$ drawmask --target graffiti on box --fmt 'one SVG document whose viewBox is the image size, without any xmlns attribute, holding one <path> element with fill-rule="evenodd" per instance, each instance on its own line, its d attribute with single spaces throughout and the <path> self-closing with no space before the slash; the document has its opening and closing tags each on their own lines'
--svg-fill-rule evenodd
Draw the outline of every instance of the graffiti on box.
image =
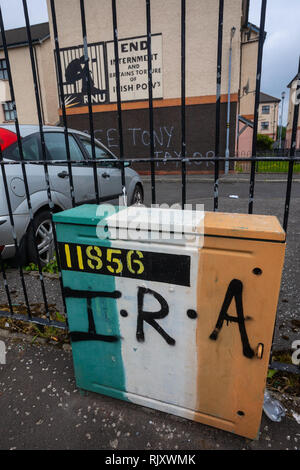
<svg viewBox="0 0 300 470">
<path fill-rule="evenodd" d="M 92 273 L 162 282 L 182 286 L 190 286 L 190 256 L 135 250 L 127 250 L 102 246 L 98 246 L 67 243 L 59 243 L 59 253 L 63 270 Z M 172 346 L 176 345 L 176 340 L 165 331 L 157 321 L 168 316 L 170 312 L 167 300 L 158 292 L 144 286 L 137 285 L 137 315 L 136 338 L 140 343 L 145 341 L 144 323 L 146 323 L 159 333 L 166 343 Z M 250 345 L 246 329 L 242 298 L 243 284 L 239 279 L 233 279 L 228 286 L 215 327 L 209 338 L 216 341 L 219 336 L 225 320 L 228 324 L 233 322 L 238 324 L 242 347 L 243 355 L 250 359 L 254 357 L 254 352 Z M 82 298 L 87 299 L 88 332 L 71 331 L 72 342 L 90 340 L 96 340 L 108 342 L 116 342 L 121 338 L 116 335 L 105 335 L 96 331 L 93 313 L 92 298 L 121 299 L 122 293 L 117 290 L 111 292 L 99 291 L 98 292 L 77 290 L 65 287 L 64 292 L 65 297 Z M 159 310 L 151 311 L 145 309 L 144 302 L 146 296 L 152 296 L 160 306 Z M 228 315 L 228 310 L 234 298 L 235 301 L 237 316 Z M 185 314 L 191 319 L 196 319 L 198 315 L 195 310 L 189 308 Z M 129 312 L 121 308 L 119 313 L 123 317 L 127 317 Z"/>
</svg>

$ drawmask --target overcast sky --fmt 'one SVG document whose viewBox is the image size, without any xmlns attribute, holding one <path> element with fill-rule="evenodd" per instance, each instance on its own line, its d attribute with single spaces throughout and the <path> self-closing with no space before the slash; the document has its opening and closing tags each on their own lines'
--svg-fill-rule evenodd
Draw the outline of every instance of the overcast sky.
<svg viewBox="0 0 300 470">
<path fill-rule="evenodd" d="M 265 43 L 263 61 L 263 69 L 261 90 L 273 96 L 280 98 L 282 90 L 287 92 L 285 103 L 284 118 L 284 124 L 286 121 L 288 106 L 288 90 L 286 86 L 289 82 L 297 73 L 298 59 L 300 52 L 300 30 L 299 26 L 300 10 L 300 0 L 268 0 L 266 23 L 267 38 Z M 5 26 L 8 30 L 9 29 L 25 25 L 22 3 L 22 0 L 0 0 Z M 48 20 L 46 0 L 29 0 L 27 1 L 30 18 L 32 24 L 43 22 Z M 249 21 L 259 25 L 260 21 L 260 16 L 261 0 L 250 0 L 250 14 Z"/>
<path fill-rule="evenodd" d="M 284 123 L 286 123 L 288 108 L 289 89 L 285 87 L 297 73 L 300 50 L 300 30 L 299 26 L 300 10 L 300 0 L 268 0 L 267 5 L 266 26 L 267 36 L 264 47 L 261 91 L 276 97 L 281 98 L 281 92 L 286 90 L 286 96 L 284 110 Z M 250 0 L 250 14 L 249 21 L 258 25 L 260 24 L 260 18 L 261 0 Z"/>
<path fill-rule="evenodd" d="M 23 9 L 22 0 L 0 0 L 0 4 L 2 12 L 5 28 L 10 29 L 18 27 L 24 26 L 25 24 Z M 40 23 L 48 21 L 48 17 L 46 0 L 27 0 L 27 4 L 31 23 L 34 24 Z"/>
</svg>

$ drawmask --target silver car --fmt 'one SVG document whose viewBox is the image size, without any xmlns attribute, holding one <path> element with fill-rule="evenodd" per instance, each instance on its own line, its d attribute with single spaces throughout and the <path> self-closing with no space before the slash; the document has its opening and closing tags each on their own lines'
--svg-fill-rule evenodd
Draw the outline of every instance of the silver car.
<svg viewBox="0 0 300 470">
<path fill-rule="evenodd" d="M 17 238 L 20 245 L 23 263 L 29 261 L 37 262 L 37 246 L 40 260 L 42 265 L 47 264 L 53 257 L 54 248 L 51 219 L 48 202 L 47 192 L 39 127 L 34 125 L 21 125 L 20 130 L 24 160 L 38 162 L 25 165 L 34 220 L 31 224 L 29 213 L 21 164 L 13 164 L 5 165 L 9 195 L 14 221 Z M 70 155 L 72 162 L 72 173 L 76 205 L 87 203 L 95 203 L 95 185 L 92 159 L 92 147 L 89 135 L 76 130 L 68 129 Z M 95 150 L 97 162 L 97 178 L 100 198 L 105 198 L 111 203 L 117 203 L 118 199 L 108 200 L 112 197 L 122 193 L 121 168 L 119 159 L 99 141 L 95 139 Z M 48 164 L 51 193 L 55 213 L 72 207 L 72 202 L 70 190 L 70 177 L 66 163 Z M 15 249 L 11 226 L 2 173 L 0 171 L 0 251 L 3 259 L 15 256 Z M 64 131 L 63 127 L 43 126 L 47 160 L 67 160 Z M 7 161 L 11 160 L 20 161 L 19 148 L 14 125 L 0 125 L 0 142 L 3 160 Z M 143 186 L 139 175 L 125 163 L 125 178 L 128 204 L 143 203 Z M 113 162 L 101 162 L 101 159 L 113 159 Z"/>
</svg>

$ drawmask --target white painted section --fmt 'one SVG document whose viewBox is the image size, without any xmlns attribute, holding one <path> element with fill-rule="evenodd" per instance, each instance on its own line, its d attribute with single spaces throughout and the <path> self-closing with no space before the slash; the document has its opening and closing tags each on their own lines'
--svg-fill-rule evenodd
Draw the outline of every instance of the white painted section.
<svg viewBox="0 0 300 470">
<path fill-rule="evenodd" d="M 122 297 L 117 300 L 118 310 L 126 310 L 129 314 L 125 318 L 120 316 L 120 330 L 122 338 L 122 355 L 126 379 L 126 390 L 131 401 L 140 404 L 149 402 L 148 398 L 159 402 L 159 408 L 168 412 L 168 406 L 163 403 L 174 405 L 184 409 L 193 410 L 196 404 L 197 392 L 197 356 L 196 333 L 197 319 L 192 319 L 187 316 L 187 309 L 197 310 L 197 276 L 199 257 L 199 248 L 194 246 L 177 246 L 169 244 L 123 241 L 118 240 L 111 243 L 113 247 L 164 253 L 191 255 L 191 286 L 187 287 L 157 282 L 115 277 L 116 289 L 122 293 Z M 158 324 L 176 341 L 175 345 L 169 345 L 161 335 L 150 325 L 144 322 L 145 342 L 137 342 L 136 334 L 138 310 L 137 299 L 138 287 L 148 288 L 160 294 L 167 302 L 169 306 L 169 313 L 165 318 L 156 320 Z M 160 304 L 151 294 L 145 294 L 144 309 L 155 312 L 160 310 Z M 174 414 L 186 415 L 182 412 Z"/>
<path fill-rule="evenodd" d="M 105 225 L 109 228 L 109 238 L 112 240 L 135 240 L 143 242 L 152 242 L 168 244 L 203 246 L 204 222 L 204 205 L 199 205 L 197 210 L 154 207 L 149 208 L 142 206 L 131 206 L 114 213 L 113 205 L 111 211 L 111 215 L 100 221 L 98 227 Z"/>
</svg>

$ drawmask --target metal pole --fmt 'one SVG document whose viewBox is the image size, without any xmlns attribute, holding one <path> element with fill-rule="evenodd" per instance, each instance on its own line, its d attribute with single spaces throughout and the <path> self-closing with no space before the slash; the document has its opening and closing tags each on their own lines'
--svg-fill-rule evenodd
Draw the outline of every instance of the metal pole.
<svg viewBox="0 0 300 470">
<path fill-rule="evenodd" d="M 250 177 L 249 197 L 248 208 L 248 213 L 253 214 L 254 189 L 255 185 L 255 176 L 256 162 L 255 162 L 257 150 L 257 141 L 258 119 L 259 99 L 260 95 L 261 77 L 262 66 L 263 48 L 265 36 L 265 22 L 266 16 L 267 0 L 262 0 L 261 7 L 261 13 L 259 35 L 258 53 L 257 60 L 256 83 L 255 93 L 254 116 L 253 126 L 252 147 L 252 157 Z"/>
<path fill-rule="evenodd" d="M 220 123 L 221 101 L 221 89 L 222 67 L 222 52 L 223 30 L 224 1 L 225 0 L 219 0 L 219 10 L 218 33 L 217 63 L 217 70 L 216 93 L 216 106 L 215 139 L 215 156 L 219 158 L 220 138 Z M 219 184 L 219 164 L 218 160 L 215 161 L 214 176 L 214 211 L 218 210 Z"/>
<path fill-rule="evenodd" d="M 228 85 L 228 92 L 227 113 L 226 134 L 226 145 L 225 156 L 226 160 L 225 161 L 225 174 L 228 174 L 229 168 L 229 145 L 230 123 L 230 108 L 231 86 L 231 74 L 232 52 L 232 40 L 236 30 L 236 28 L 232 26 L 231 31 L 230 43 L 229 56 L 229 64 Z"/>
<path fill-rule="evenodd" d="M 285 97 L 285 92 L 282 92 L 282 105 L 281 109 L 280 126 L 280 134 L 279 141 L 280 139 L 279 148 L 280 150 L 282 147 L 282 132 L 283 116 L 284 101 Z"/>
<path fill-rule="evenodd" d="M 283 224 L 283 230 L 287 231 L 288 222 L 290 205 L 291 194 L 293 178 L 294 163 L 297 144 L 297 131 L 299 116 L 299 102 L 294 103 L 294 110 L 292 130 L 290 151 L 289 155 L 291 159 L 289 162 L 288 173 L 287 188 L 286 193 L 285 208 Z M 299 55 L 298 68 L 296 96 L 299 94 L 300 86 L 300 57 Z"/>
<path fill-rule="evenodd" d="M 186 165 L 185 161 L 186 153 L 186 109 L 185 105 L 186 97 L 186 0 L 181 0 L 181 156 L 182 162 L 181 166 L 182 184 L 182 210 L 186 202 Z"/>
<path fill-rule="evenodd" d="M 151 7 L 150 0 L 146 0 L 146 11 L 147 33 L 147 44 L 148 66 L 148 85 L 149 93 L 148 97 L 149 107 L 149 119 L 150 141 L 150 153 L 151 161 L 150 165 L 151 175 L 151 186 L 152 204 L 156 204 L 155 178 L 154 148 L 154 136 L 153 113 L 153 86 L 152 73 L 153 75 L 152 66 L 152 48 L 151 25 Z"/>
<path fill-rule="evenodd" d="M 115 66 L 116 87 L 117 103 L 117 113 L 119 136 L 119 147 L 121 167 L 121 179 L 123 200 L 124 206 L 127 206 L 127 197 L 125 176 L 124 157 L 123 129 L 122 113 L 121 98 L 120 70 L 119 65 L 119 56 L 118 35 L 117 12 L 116 0 L 112 0 L 112 14 L 113 32 L 114 44 Z"/>
</svg>

